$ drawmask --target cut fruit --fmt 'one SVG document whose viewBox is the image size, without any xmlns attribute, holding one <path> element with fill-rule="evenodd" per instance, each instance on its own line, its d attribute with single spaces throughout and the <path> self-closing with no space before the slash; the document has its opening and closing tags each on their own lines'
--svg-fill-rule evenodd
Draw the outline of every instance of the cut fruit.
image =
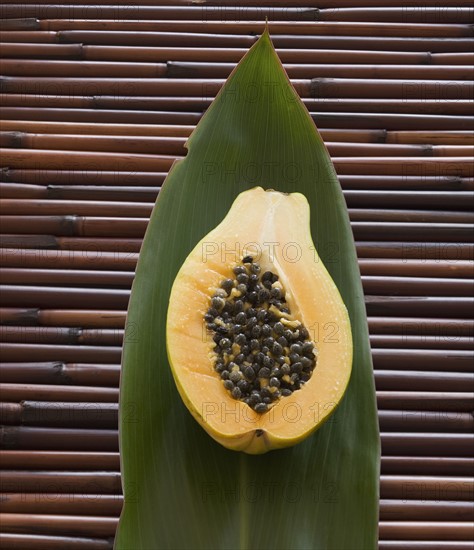
<svg viewBox="0 0 474 550">
<path fill-rule="evenodd" d="M 256 454 L 298 443 L 323 424 L 341 401 L 349 380 L 352 366 L 352 339 L 348 314 L 337 288 L 321 261 L 311 238 L 309 204 L 301 193 L 286 194 L 257 187 L 238 196 L 224 220 L 196 245 L 182 266 L 173 284 L 167 318 L 167 341 L 168 355 L 174 378 L 184 403 L 203 428 L 218 442 L 230 449 Z"/>
</svg>

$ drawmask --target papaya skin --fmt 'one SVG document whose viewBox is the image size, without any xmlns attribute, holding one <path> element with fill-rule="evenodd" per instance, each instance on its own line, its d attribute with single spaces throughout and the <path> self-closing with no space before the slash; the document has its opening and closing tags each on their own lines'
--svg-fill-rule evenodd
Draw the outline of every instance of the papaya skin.
<svg viewBox="0 0 474 550">
<path fill-rule="evenodd" d="M 352 340 L 349 316 L 338 290 L 318 255 L 310 233 L 310 209 L 305 197 L 298 193 L 286 194 L 258 187 L 239 194 L 222 222 L 199 242 L 186 259 L 176 277 L 171 291 L 167 320 L 167 347 L 170 366 L 180 395 L 189 411 L 210 436 L 228 449 L 256 454 L 297 444 L 323 425 L 340 403 L 349 382 L 352 365 Z M 317 351 L 317 363 L 310 379 L 290 396 L 279 398 L 267 413 L 259 414 L 242 401 L 234 399 L 224 387 L 221 379 L 214 369 L 215 355 L 212 335 L 207 332 L 203 318 L 209 306 L 210 297 L 224 279 L 232 276 L 232 270 L 246 254 L 256 255 L 263 271 L 269 270 L 277 274 L 286 292 L 286 299 L 292 315 L 308 329 Z"/>
</svg>

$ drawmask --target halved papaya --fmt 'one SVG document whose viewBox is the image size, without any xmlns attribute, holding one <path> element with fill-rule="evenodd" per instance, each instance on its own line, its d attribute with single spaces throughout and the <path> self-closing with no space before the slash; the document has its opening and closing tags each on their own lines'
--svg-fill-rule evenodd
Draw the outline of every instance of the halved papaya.
<svg viewBox="0 0 474 550">
<path fill-rule="evenodd" d="M 167 318 L 167 344 L 169 361 L 178 390 L 187 408 L 210 436 L 227 448 L 257 454 L 298 443 L 323 424 L 341 401 L 349 380 L 352 366 L 352 341 L 349 317 L 339 292 L 318 255 L 310 233 L 310 210 L 306 198 L 300 193 L 286 194 L 258 187 L 238 195 L 223 221 L 197 244 L 180 269 L 172 287 Z"/>
</svg>

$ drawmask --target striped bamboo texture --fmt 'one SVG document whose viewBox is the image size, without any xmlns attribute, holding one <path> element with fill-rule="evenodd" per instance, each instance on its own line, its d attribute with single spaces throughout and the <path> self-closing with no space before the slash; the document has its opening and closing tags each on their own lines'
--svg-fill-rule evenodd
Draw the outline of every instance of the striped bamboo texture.
<svg viewBox="0 0 474 550">
<path fill-rule="evenodd" d="M 473 550 L 474 528 L 474 345 L 474 228 L 473 7 L 468 0 L 297 0 L 236 1 L 146 0 L 127 6 L 103 0 L 96 6 L 80 0 L 55 5 L 42 0 L 5 0 L 1 6 L 0 83 L 1 212 L 0 405 L 0 547 L 16 549 L 110 550 L 122 503 L 117 428 L 121 343 L 140 337 L 140 327 L 126 325 L 125 314 L 140 245 L 155 198 L 174 159 L 186 154 L 184 143 L 232 69 L 261 31 L 265 16 L 283 64 L 329 147 L 344 191 L 355 236 L 368 312 L 382 443 L 380 550 Z M 136 421 L 137 410 L 124 411 L 130 423 Z"/>
</svg>

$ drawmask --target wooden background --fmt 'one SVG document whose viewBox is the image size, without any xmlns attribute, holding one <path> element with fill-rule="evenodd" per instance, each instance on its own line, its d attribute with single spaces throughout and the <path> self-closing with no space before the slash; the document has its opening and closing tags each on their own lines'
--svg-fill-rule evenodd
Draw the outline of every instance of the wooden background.
<svg viewBox="0 0 474 550">
<path fill-rule="evenodd" d="M 166 0 L 158 6 L 151 0 L 139 0 L 140 5 L 86 5 L 80 0 L 55 6 L 42 0 L 3 1 L 1 58 L 1 191 L 2 360 L 1 369 L 1 548 L 92 550 L 111 548 L 121 504 L 117 425 L 119 366 L 126 308 L 140 244 L 155 197 L 174 158 L 184 154 L 183 143 L 230 71 L 262 30 L 265 15 L 282 61 L 330 148 L 350 210 L 366 295 L 382 434 L 380 545 L 381 550 L 467 550 L 473 546 L 473 289 L 473 79 L 473 8 L 465 0 L 332 0 L 267 0 L 261 2 Z"/>
</svg>

